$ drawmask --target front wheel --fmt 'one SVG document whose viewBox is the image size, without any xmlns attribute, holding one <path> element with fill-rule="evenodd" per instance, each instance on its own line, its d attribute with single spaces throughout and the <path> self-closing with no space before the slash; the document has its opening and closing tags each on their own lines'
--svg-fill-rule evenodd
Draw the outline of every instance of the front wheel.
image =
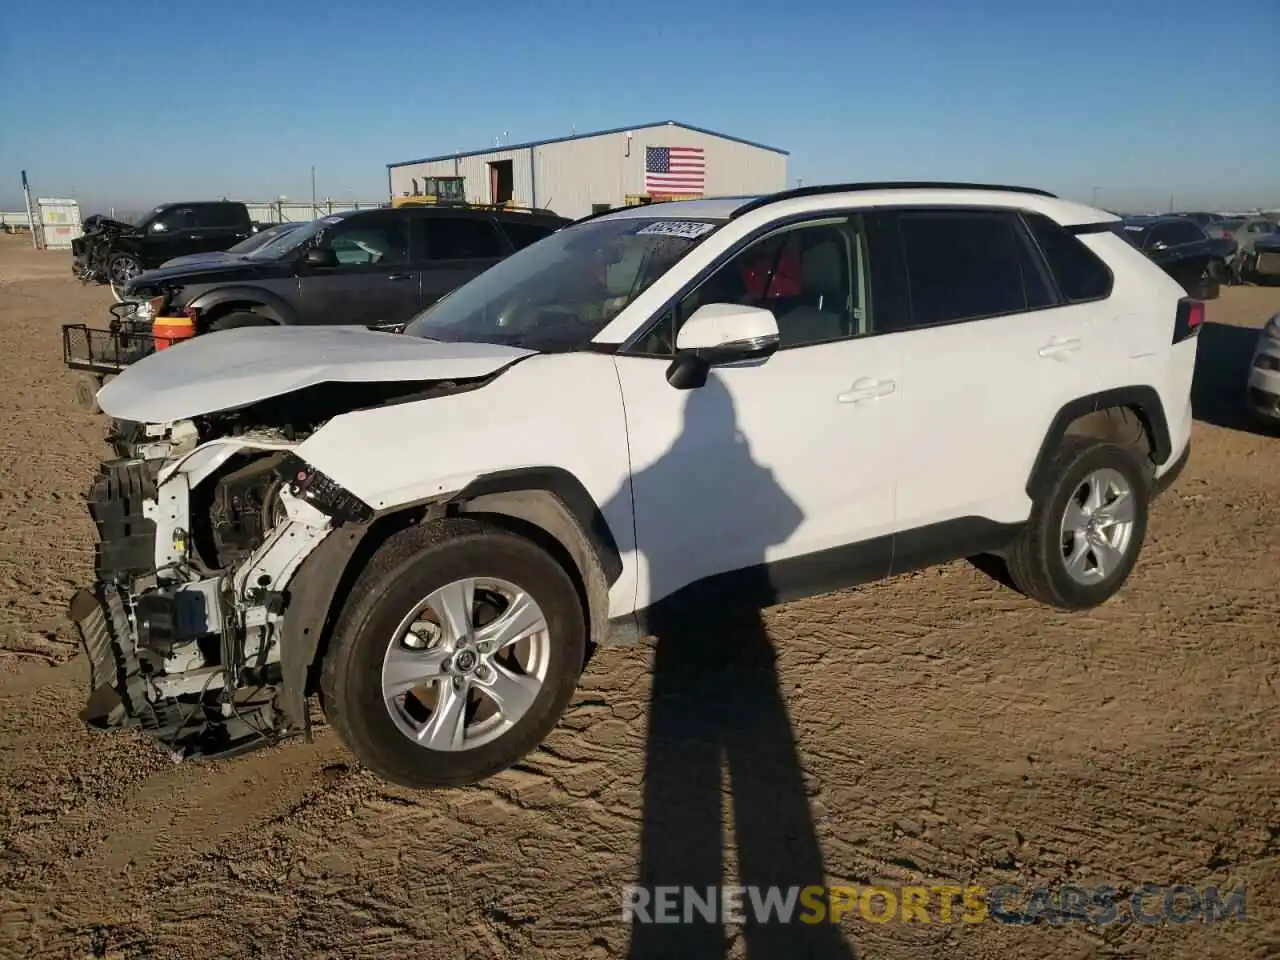
<svg viewBox="0 0 1280 960">
<path fill-rule="evenodd" d="M 1027 596 L 1060 609 L 1077 610 L 1095 607 L 1109 600 L 1124 584 L 1136 563 L 1145 538 L 1151 489 L 1137 458 L 1127 446 L 1071 435 L 1065 437 L 1050 465 L 1051 484 L 1047 493 L 1034 505 L 1026 526 L 1007 557 L 1007 568 L 1014 585 Z"/>
<path fill-rule="evenodd" d="M 539 744 L 555 726 L 573 694 L 585 658 L 586 620 L 576 587 L 559 563 L 534 543 L 502 529 L 468 518 L 432 522 L 394 535 L 371 558 L 348 597 L 322 664 L 321 695 L 327 718 L 363 764 L 387 780 L 409 788 L 458 786 L 477 782 L 512 765 Z"/>
<path fill-rule="evenodd" d="M 107 266 L 107 280 L 112 285 L 113 293 L 143 272 L 140 261 L 132 254 L 121 252 L 112 255 Z"/>
</svg>

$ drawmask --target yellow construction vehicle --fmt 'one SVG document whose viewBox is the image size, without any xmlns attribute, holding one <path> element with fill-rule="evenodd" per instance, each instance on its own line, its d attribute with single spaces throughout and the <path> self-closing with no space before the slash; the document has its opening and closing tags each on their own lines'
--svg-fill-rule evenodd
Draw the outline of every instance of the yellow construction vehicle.
<svg viewBox="0 0 1280 960">
<path fill-rule="evenodd" d="M 509 202 L 500 204 L 473 202 L 467 200 L 465 195 L 464 178 L 460 176 L 442 176 L 417 178 L 412 179 L 413 193 L 393 198 L 390 205 L 394 208 L 409 206 L 444 206 L 465 207 L 477 209 L 497 209 L 508 211 L 554 215 L 553 211 L 540 208 L 520 206 Z"/>
<path fill-rule="evenodd" d="M 462 204 L 466 202 L 464 184 L 464 177 L 459 176 L 419 177 L 412 180 L 413 190 L 409 195 L 393 198 L 392 207 L 411 205 Z"/>
</svg>

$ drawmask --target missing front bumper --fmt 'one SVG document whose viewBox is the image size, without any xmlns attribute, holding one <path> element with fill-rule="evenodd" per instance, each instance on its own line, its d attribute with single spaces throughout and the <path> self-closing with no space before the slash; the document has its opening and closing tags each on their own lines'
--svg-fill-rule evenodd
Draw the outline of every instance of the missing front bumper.
<svg viewBox="0 0 1280 960">
<path fill-rule="evenodd" d="M 273 684 L 263 684 L 237 690 L 233 698 L 223 698 L 221 690 L 174 698 L 161 696 L 149 677 L 146 651 L 138 651 L 135 631 L 118 590 L 101 584 L 96 590 L 81 589 L 72 599 L 68 613 L 76 626 L 90 666 L 90 695 L 79 717 L 94 729 L 137 728 L 175 760 L 192 759 L 206 760 L 223 759 L 278 742 L 294 732 L 283 729 L 276 707 L 277 690 Z"/>
</svg>

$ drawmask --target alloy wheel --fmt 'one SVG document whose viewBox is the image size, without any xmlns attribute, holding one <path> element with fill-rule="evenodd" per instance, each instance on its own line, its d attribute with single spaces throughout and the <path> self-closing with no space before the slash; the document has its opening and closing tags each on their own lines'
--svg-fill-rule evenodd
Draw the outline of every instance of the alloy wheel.
<svg viewBox="0 0 1280 960">
<path fill-rule="evenodd" d="M 382 664 L 381 683 L 383 702 L 399 732 L 427 749 L 448 752 L 475 749 L 504 735 L 530 710 L 546 679 L 551 655 L 551 644 L 546 617 L 534 598 L 515 584 L 491 577 L 455 581 L 431 593 L 406 616 L 389 642 Z"/>
</svg>

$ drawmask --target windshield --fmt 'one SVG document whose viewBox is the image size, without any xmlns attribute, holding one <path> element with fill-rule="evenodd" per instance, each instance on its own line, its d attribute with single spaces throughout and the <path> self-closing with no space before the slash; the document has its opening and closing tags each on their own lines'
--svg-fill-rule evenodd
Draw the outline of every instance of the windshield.
<svg viewBox="0 0 1280 960">
<path fill-rule="evenodd" d="M 1146 235 L 1149 229 L 1148 225 L 1131 223 L 1124 223 L 1119 233 L 1140 249 L 1144 246 Z"/>
<path fill-rule="evenodd" d="M 246 254 L 275 240 L 279 237 L 297 228 L 300 224 L 288 223 L 283 223 L 264 228 L 229 248 L 227 252 L 233 254 Z"/>
<path fill-rule="evenodd" d="M 274 260 L 286 255 L 300 248 L 318 234 L 328 225 L 323 220 L 317 219 L 297 227 L 278 233 L 270 240 L 247 254 L 246 258 L 251 259 Z"/>
<path fill-rule="evenodd" d="M 680 221 L 657 218 L 608 218 L 565 228 L 507 258 L 447 296 L 414 318 L 405 329 L 405 334 L 433 340 L 502 343 L 542 352 L 580 350 L 633 300 L 719 225 L 709 221 Z"/>
<path fill-rule="evenodd" d="M 132 226 L 139 227 L 143 226 L 146 222 L 161 212 L 165 209 L 165 205 L 160 205 L 146 212 L 127 219 L 124 222 L 130 223 Z"/>
</svg>

